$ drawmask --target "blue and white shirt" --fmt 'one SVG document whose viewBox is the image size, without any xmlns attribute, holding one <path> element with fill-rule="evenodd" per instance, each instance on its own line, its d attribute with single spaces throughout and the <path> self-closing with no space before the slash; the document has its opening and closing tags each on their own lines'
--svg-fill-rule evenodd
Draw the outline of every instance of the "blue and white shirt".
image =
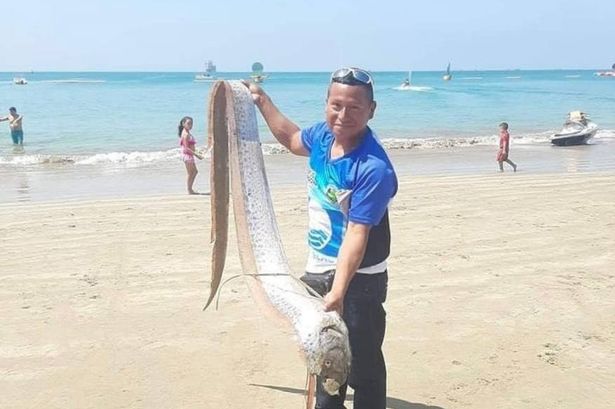
<svg viewBox="0 0 615 409">
<path fill-rule="evenodd" d="M 386 260 L 390 251 L 390 233 L 387 209 L 390 201 L 397 192 L 397 179 L 392 165 L 385 151 L 370 128 L 367 129 L 361 144 L 348 154 L 338 158 L 330 159 L 330 153 L 334 137 L 327 124 L 323 122 L 301 131 L 302 144 L 309 152 L 308 194 L 309 198 L 308 213 L 309 220 L 308 243 L 310 248 L 306 269 L 309 273 L 322 273 L 335 269 L 338 254 L 349 221 L 371 226 L 366 252 L 358 272 L 367 274 L 384 272 L 386 268 Z"/>
</svg>

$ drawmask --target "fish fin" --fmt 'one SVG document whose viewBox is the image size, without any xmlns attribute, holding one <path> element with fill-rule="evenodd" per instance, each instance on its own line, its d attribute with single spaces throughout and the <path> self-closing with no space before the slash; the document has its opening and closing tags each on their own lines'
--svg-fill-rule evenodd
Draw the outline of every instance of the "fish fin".
<svg viewBox="0 0 615 409">
<path fill-rule="evenodd" d="M 212 245 L 210 292 L 204 310 L 211 304 L 219 288 L 225 264 L 228 240 L 230 187 L 229 180 L 229 147 L 228 128 L 226 118 L 228 84 L 223 81 L 216 81 L 213 85 L 209 97 L 208 120 L 208 144 L 211 150 L 211 168 L 210 175 L 211 197 L 211 236 L 210 240 Z"/>
<path fill-rule="evenodd" d="M 308 373 L 306 381 L 306 409 L 314 409 L 315 405 L 316 381 L 316 375 Z"/>
</svg>

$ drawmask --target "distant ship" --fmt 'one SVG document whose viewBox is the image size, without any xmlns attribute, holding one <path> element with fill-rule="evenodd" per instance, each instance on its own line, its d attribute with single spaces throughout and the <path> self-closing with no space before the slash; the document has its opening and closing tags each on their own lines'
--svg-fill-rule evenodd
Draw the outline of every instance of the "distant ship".
<svg viewBox="0 0 615 409">
<path fill-rule="evenodd" d="M 217 80 L 216 75 L 216 67 L 210 59 L 206 63 L 204 72 L 195 76 L 194 81 L 199 82 L 209 82 Z"/>
<path fill-rule="evenodd" d="M 450 71 L 450 67 L 451 65 L 449 61 L 446 71 L 442 78 L 444 81 L 448 81 L 452 79 L 452 75 Z"/>
</svg>

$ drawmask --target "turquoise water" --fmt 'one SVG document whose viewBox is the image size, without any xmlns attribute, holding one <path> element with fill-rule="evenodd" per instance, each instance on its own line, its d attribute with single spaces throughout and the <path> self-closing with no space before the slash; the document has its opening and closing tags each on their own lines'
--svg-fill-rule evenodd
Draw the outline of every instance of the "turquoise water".
<svg viewBox="0 0 615 409">
<path fill-rule="evenodd" d="M 205 111 L 210 84 L 193 82 L 194 73 L 25 73 L 28 84 L 20 87 L 12 83 L 13 73 L 0 73 L 0 113 L 15 105 L 24 116 L 25 153 L 14 156 L 6 123 L 0 123 L 0 164 L 30 164 L 55 158 L 79 158 L 89 163 L 101 160 L 113 162 L 165 160 L 176 155 L 178 120 L 186 114 L 195 118 L 195 134 L 203 145 L 206 127 Z M 413 90 L 403 91 L 395 89 L 408 74 L 404 72 L 378 72 L 374 74 L 378 107 L 372 126 L 383 140 L 390 140 L 390 147 L 412 140 L 419 141 L 423 147 L 470 143 L 494 144 L 498 122 L 507 121 L 511 124 L 511 133 L 518 143 L 548 144 L 548 135 L 561 126 L 567 112 L 578 109 L 587 112 L 603 130 L 595 140 L 607 142 L 615 136 L 615 78 L 596 77 L 593 71 L 550 70 L 546 71 L 477 71 L 455 72 L 452 82 L 441 81 L 442 72 L 414 72 L 412 76 Z M 284 113 L 302 127 L 323 119 L 325 94 L 329 73 L 271 73 L 264 87 Z M 247 73 L 219 73 L 225 80 L 245 77 Z M 271 136 L 261 122 L 263 140 L 271 140 Z"/>
</svg>

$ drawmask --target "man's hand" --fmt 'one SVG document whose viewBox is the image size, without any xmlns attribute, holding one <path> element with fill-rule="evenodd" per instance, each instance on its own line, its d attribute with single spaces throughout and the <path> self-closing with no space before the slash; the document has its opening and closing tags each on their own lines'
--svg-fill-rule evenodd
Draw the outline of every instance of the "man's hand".
<svg viewBox="0 0 615 409">
<path fill-rule="evenodd" d="M 240 81 L 248 88 L 252 96 L 254 102 L 258 107 L 262 103 L 267 96 L 263 89 L 258 85 L 252 82 L 244 80 Z"/>
<path fill-rule="evenodd" d="M 325 311 L 329 312 L 334 311 L 338 312 L 340 316 L 343 314 L 343 310 L 344 296 L 340 294 L 331 291 L 326 294 L 324 298 L 325 306 Z"/>
</svg>

